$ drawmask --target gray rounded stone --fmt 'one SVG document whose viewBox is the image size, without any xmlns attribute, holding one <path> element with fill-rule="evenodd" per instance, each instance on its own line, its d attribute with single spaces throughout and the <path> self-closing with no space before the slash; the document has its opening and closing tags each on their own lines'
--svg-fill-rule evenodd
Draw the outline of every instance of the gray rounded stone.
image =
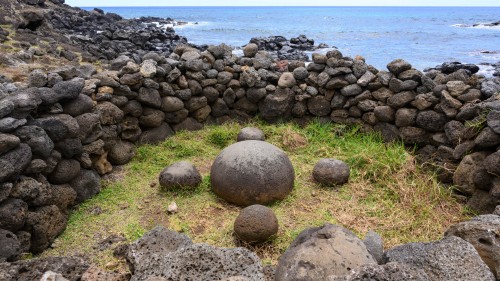
<svg viewBox="0 0 500 281">
<path fill-rule="evenodd" d="M 242 141 L 251 140 L 265 141 L 265 135 L 263 131 L 257 128 L 253 127 L 248 127 L 241 129 L 239 133 L 238 132 L 237 140 L 238 142 Z"/>
<path fill-rule="evenodd" d="M 119 141 L 114 145 L 113 145 L 108 153 L 108 159 L 111 164 L 116 165 L 123 165 L 127 163 L 132 159 L 135 154 L 135 146 L 133 143 L 125 141 Z"/>
<path fill-rule="evenodd" d="M 348 165 L 343 161 L 330 158 L 322 159 L 316 163 L 313 169 L 313 176 L 315 180 L 322 184 L 331 186 L 336 185 L 340 185 L 344 184 L 348 182 L 350 173 L 350 169 Z"/>
<path fill-rule="evenodd" d="M 185 188 L 196 188 L 200 184 L 202 179 L 200 174 L 194 165 L 189 162 L 185 161 L 181 161 L 173 164 L 167 167 L 161 172 L 159 176 L 159 180 L 160 186 L 164 189 L 168 190 L 180 187 Z"/>
<path fill-rule="evenodd" d="M 77 161 L 73 159 L 62 159 L 58 164 L 55 169 L 49 176 L 49 181 L 54 184 L 61 184 L 66 183 L 70 181 L 77 176 L 80 172 L 80 163 Z"/>
<path fill-rule="evenodd" d="M 256 204 L 247 207 L 241 210 L 234 224 L 234 231 L 237 237 L 243 241 L 250 243 L 256 243 L 263 242 L 267 240 L 278 232 L 278 221 L 272 209 L 265 206 Z"/>
<path fill-rule="evenodd" d="M 258 46 L 256 44 L 252 43 L 249 43 L 251 44 L 247 44 L 243 49 L 243 52 L 246 57 L 250 57 L 250 58 L 254 57 L 257 53 L 258 51 Z"/>
<path fill-rule="evenodd" d="M 274 201 L 283 199 L 292 191 L 294 182 L 294 169 L 288 157 L 282 150 L 271 144 L 262 141 L 248 140 L 233 144 L 226 148 L 218 155 L 213 164 L 211 170 L 211 186 L 213 191 L 219 196 L 229 202 L 237 205 L 246 206 L 254 204 L 266 204 Z"/>
</svg>

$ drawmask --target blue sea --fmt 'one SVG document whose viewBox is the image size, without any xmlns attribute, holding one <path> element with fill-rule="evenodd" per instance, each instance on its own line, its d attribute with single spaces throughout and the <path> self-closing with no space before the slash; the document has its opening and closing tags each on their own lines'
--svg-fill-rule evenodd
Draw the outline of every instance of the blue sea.
<svg viewBox="0 0 500 281">
<path fill-rule="evenodd" d="M 215 44 L 224 43 L 237 47 L 243 46 L 253 37 L 280 35 L 290 38 L 303 34 L 315 40 L 316 44 L 323 43 L 336 47 L 345 55 L 352 56 L 361 55 L 371 64 L 380 69 L 384 68 L 393 59 L 402 58 L 412 63 L 415 68 L 422 69 L 435 66 L 446 61 L 459 61 L 465 63 L 495 63 L 500 61 L 500 26 L 489 27 L 482 24 L 500 21 L 500 7 L 99 7 L 105 11 L 117 13 L 126 18 L 132 18 L 144 16 L 170 17 L 176 20 L 190 22 L 186 25 L 174 27 L 177 33 L 187 37 L 189 42 L 197 44 Z M 473 24 L 481 24 L 473 28 Z"/>
</svg>

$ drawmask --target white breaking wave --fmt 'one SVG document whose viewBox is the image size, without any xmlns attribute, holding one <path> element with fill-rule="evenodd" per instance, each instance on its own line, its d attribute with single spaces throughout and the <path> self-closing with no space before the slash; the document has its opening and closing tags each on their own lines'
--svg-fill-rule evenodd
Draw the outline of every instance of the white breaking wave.
<svg viewBox="0 0 500 281">
<path fill-rule="evenodd" d="M 460 24 L 456 24 L 450 25 L 453 27 L 466 28 L 481 29 L 500 30 L 500 25 L 493 25 L 490 23 L 479 23 L 474 25 Z"/>
</svg>

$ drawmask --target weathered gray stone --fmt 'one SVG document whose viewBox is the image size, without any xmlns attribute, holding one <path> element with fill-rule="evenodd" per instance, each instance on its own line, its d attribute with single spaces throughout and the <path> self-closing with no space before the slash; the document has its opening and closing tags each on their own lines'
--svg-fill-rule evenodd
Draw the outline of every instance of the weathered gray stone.
<svg viewBox="0 0 500 281">
<path fill-rule="evenodd" d="M 451 227 L 445 232 L 445 236 L 457 236 L 472 244 L 475 248 L 483 260 L 498 279 L 500 272 L 500 236 L 497 234 L 500 233 L 500 216 L 494 215 L 481 215 L 468 221 L 462 222 Z"/>
<path fill-rule="evenodd" d="M 417 111 L 416 109 L 408 108 L 401 108 L 396 111 L 395 118 L 395 125 L 398 127 L 405 127 L 414 126 L 417 115 Z"/>
<path fill-rule="evenodd" d="M 212 189 L 217 195 L 230 202 L 238 205 L 247 206 L 253 204 L 266 204 L 276 200 L 284 199 L 292 190 L 294 181 L 294 170 L 292 165 L 286 154 L 278 148 L 268 143 L 260 141 L 249 140 L 235 143 L 223 150 L 214 161 L 211 170 L 211 183 Z"/>
<path fill-rule="evenodd" d="M 10 179 L 14 179 L 18 176 L 24 171 L 31 161 L 32 157 L 32 153 L 30 147 L 26 144 L 22 143 L 16 148 L 11 150 L 0 156 L 0 182 L 6 181 Z"/>
<path fill-rule="evenodd" d="M 457 237 L 452 236 L 436 242 L 422 243 L 410 243 L 395 247 L 387 251 L 384 256 L 386 262 L 396 262 L 405 263 L 411 266 L 424 270 L 431 280 L 495 280 L 494 276 L 486 265 L 481 259 L 478 253 L 471 244 Z"/>
<path fill-rule="evenodd" d="M 88 262 L 78 257 L 47 257 L 45 258 L 38 258 L 26 260 L 23 260 L 11 263 L 4 263 L 0 264 L 0 278 L 3 280 L 16 280 L 23 281 L 42 280 L 42 278 L 46 272 L 62 273 L 65 279 L 61 280 L 60 279 L 52 280 L 50 281 L 66 281 L 64 280 L 76 281 L 81 280 L 83 274 L 89 267 Z"/>
<path fill-rule="evenodd" d="M 172 190 L 177 188 L 190 189 L 195 189 L 201 183 L 202 179 L 200 174 L 194 165 L 189 162 L 181 161 L 172 164 L 161 171 L 159 177 L 159 182 L 162 189 L 168 190 Z"/>
<path fill-rule="evenodd" d="M 343 161 L 331 158 L 326 158 L 318 161 L 314 166 L 312 175 L 315 180 L 322 184 L 330 186 L 340 185 L 344 184 L 348 182 L 350 173 L 350 169 L 348 165 Z"/>
<path fill-rule="evenodd" d="M 95 195 L 100 191 L 101 185 L 100 178 L 98 174 L 93 170 L 81 169 L 78 174 L 74 177 L 70 183 L 70 185 L 76 192 L 76 203 L 80 203 L 90 198 Z"/>
<path fill-rule="evenodd" d="M 355 84 L 351 84 L 351 85 L 346 86 L 341 89 L 341 94 L 348 97 L 353 96 L 355 96 L 361 94 L 363 90 L 362 89 L 359 85 Z"/>
<path fill-rule="evenodd" d="M 5 153 L 15 148 L 20 144 L 20 140 L 17 136 L 9 134 L 4 134 L 0 133 L 0 155 Z"/>
<path fill-rule="evenodd" d="M 115 143 L 111 148 L 108 153 L 108 159 L 111 164 L 116 165 L 123 165 L 129 162 L 135 154 L 135 146 L 132 142 L 122 141 L 120 140 Z"/>
<path fill-rule="evenodd" d="M 383 265 L 366 264 L 352 270 L 350 274 L 343 276 L 332 276 L 327 280 L 332 281 L 403 281 L 401 280 L 410 281 L 429 281 L 431 280 L 423 270 L 403 263 L 391 262 Z"/>
<path fill-rule="evenodd" d="M 363 242 L 347 229 L 339 226 L 327 224 L 325 226 L 307 229 L 300 234 L 292 243 L 285 253 L 280 257 L 275 277 L 275 281 L 294 280 L 326 280 L 330 276 L 340 276 L 348 274 L 354 269 L 362 265 L 369 264 L 376 264 L 376 262 L 367 250 Z"/>
<path fill-rule="evenodd" d="M 377 233 L 371 230 L 366 234 L 366 235 L 363 241 L 368 251 L 377 262 L 379 264 L 383 264 L 383 256 L 384 250 L 382 237 Z"/>
<path fill-rule="evenodd" d="M 0 120 L 0 133 L 8 133 L 26 124 L 28 120 L 24 119 L 18 119 L 10 117 L 6 117 L 1 119 Z"/>
<path fill-rule="evenodd" d="M 265 135 L 263 131 L 257 128 L 251 127 L 246 127 L 242 129 L 241 129 L 237 136 L 237 140 L 238 142 L 242 141 L 251 140 L 257 140 L 264 141 L 265 139 Z"/>
<path fill-rule="evenodd" d="M 483 164 L 486 156 L 485 153 L 477 152 L 468 155 L 464 157 L 455 171 L 453 177 L 453 181 L 459 191 L 464 193 L 468 195 L 472 195 L 475 189 L 480 189 L 484 188 L 488 190 L 490 186 L 491 175 L 489 175 Z"/>
<path fill-rule="evenodd" d="M 47 134 L 42 128 L 35 126 L 23 126 L 15 131 L 14 134 L 19 137 L 22 142 L 29 145 L 33 154 L 44 158 L 49 156 L 51 152 L 54 147 L 54 144 Z"/>
<path fill-rule="evenodd" d="M 86 95 L 80 94 L 82 95 L 78 95 L 75 99 L 69 101 L 62 104 L 63 108 L 63 112 L 70 115 L 74 117 L 78 116 L 82 114 L 92 112 L 93 106 L 93 102 L 92 98 Z"/>
<path fill-rule="evenodd" d="M 392 96 L 387 99 L 387 105 L 388 105 L 396 109 L 403 107 L 415 99 L 415 93 L 408 91 L 403 91 L 405 92 L 398 93 Z"/>
<path fill-rule="evenodd" d="M 140 134 L 139 143 L 142 144 L 157 144 L 163 141 L 174 134 L 174 132 L 170 126 L 166 123 L 162 123 L 159 127 L 148 130 L 143 131 L 141 135 Z"/>
<path fill-rule="evenodd" d="M 490 148 L 498 146 L 500 143 L 500 136 L 493 131 L 490 127 L 486 127 L 484 128 L 483 128 L 474 141 L 476 147 L 481 148 Z"/>
<path fill-rule="evenodd" d="M 278 232 L 278 221 L 272 209 L 262 205 L 251 205 L 241 210 L 234 224 L 234 232 L 239 239 L 248 243 L 259 243 L 267 240 Z"/>
<path fill-rule="evenodd" d="M 0 262 L 5 261 L 11 262 L 12 261 L 17 260 L 21 252 L 20 249 L 20 243 L 18 240 L 16 235 L 8 230 L 0 229 Z M 2 277 L 1 275 L 0 273 L 0 277 Z"/>
<path fill-rule="evenodd" d="M 69 182 L 74 178 L 80 173 L 80 163 L 73 159 L 62 159 L 51 174 L 48 177 L 51 183 L 56 184 L 61 184 Z"/>
<path fill-rule="evenodd" d="M 34 125 L 42 128 L 52 140 L 53 142 L 57 142 L 65 138 L 70 138 L 77 137 L 79 133 L 79 125 L 76 119 L 69 115 L 65 114 L 58 114 L 36 119 L 30 122 L 29 125 Z"/>
<path fill-rule="evenodd" d="M 34 253 L 39 253 L 48 247 L 58 235 L 62 233 L 66 226 L 67 220 L 66 218 L 55 205 L 41 207 L 28 212 L 26 221 L 26 225 L 31 231 L 32 236 L 31 239 L 31 246 L 30 250 Z"/>
<path fill-rule="evenodd" d="M 387 67 L 390 72 L 397 76 L 398 75 L 404 71 L 409 70 L 410 70 L 412 66 L 407 62 L 401 59 L 396 59 L 388 64 Z"/>
<path fill-rule="evenodd" d="M 252 58 L 257 54 L 258 50 L 258 46 L 256 44 L 252 43 L 249 43 L 251 44 L 247 44 L 243 49 L 243 52 L 246 57 Z"/>
<path fill-rule="evenodd" d="M 27 203 L 19 199 L 10 198 L 0 203 L 0 228 L 14 232 L 22 228 L 25 224 L 26 219 L 28 211 L 28 207 Z"/>
<path fill-rule="evenodd" d="M 444 114 L 431 110 L 426 110 L 428 111 L 423 111 L 419 112 L 416 118 L 416 125 L 419 127 L 428 131 L 435 132 L 439 132 L 444 131 L 444 127 L 448 120 L 446 116 Z"/>
<path fill-rule="evenodd" d="M 132 281 L 152 280 L 150 278 L 161 276 L 169 280 L 219 280 L 230 277 L 241 276 L 249 278 L 249 280 L 264 281 L 263 269 L 259 259 L 255 254 L 243 248 L 227 249 L 214 247 L 203 244 L 192 244 L 191 240 L 186 236 L 166 229 L 162 227 L 157 227 L 132 244 L 129 248 L 127 258 L 132 266 L 133 272 Z"/>
</svg>

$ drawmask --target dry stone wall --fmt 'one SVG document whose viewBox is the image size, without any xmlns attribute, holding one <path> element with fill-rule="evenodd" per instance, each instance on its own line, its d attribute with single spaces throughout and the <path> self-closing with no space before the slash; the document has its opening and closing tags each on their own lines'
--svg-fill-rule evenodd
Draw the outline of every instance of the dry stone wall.
<svg viewBox="0 0 500 281">
<path fill-rule="evenodd" d="M 422 73 L 403 60 L 392 61 L 388 66 L 388 71 L 378 70 L 359 59 L 346 58 L 339 51 L 331 51 L 324 55 L 315 54 L 310 65 L 300 61 L 276 61 L 267 53 L 250 46 L 243 52 L 248 56 L 236 57 L 226 45 L 209 47 L 205 52 L 179 45 L 169 57 L 148 52 L 139 62 L 122 55 L 111 63 L 111 70 L 98 72 L 90 65 L 66 66 L 48 73 L 38 70 L 31 72 L 28 83 L 0 83 L 0 228 L 5 237 L 0 240 L 10 251 L 2 257 L 13 261 L 21 251 L 39 252 L 48 247 L 65 228 L 69 208 L 99 193 L 101 176 L 111 172 L 113 165 L 121 165 L 130 161 L 137 145 L 160 142 L 180 130 L 199 130 L 205 124 L 220 124 L 231 120 L 246 121 L 256 116 L 269 122 L 292 121 L 305 122 L 314 118 L 337 123 L 360 126 L 363 131 L 379 131 L 386 141 L 400 140 L 409 145 L 416 145 L 422 161 L 432 160 L 443 182 L 453 183 L 470 206 L 481 213 L 491 213 L 500 202 L 499 162 L 500 118 L 499 81 L 474 75 L 464 68 L 449 74 L 433 71 Z"/>
</svg>

